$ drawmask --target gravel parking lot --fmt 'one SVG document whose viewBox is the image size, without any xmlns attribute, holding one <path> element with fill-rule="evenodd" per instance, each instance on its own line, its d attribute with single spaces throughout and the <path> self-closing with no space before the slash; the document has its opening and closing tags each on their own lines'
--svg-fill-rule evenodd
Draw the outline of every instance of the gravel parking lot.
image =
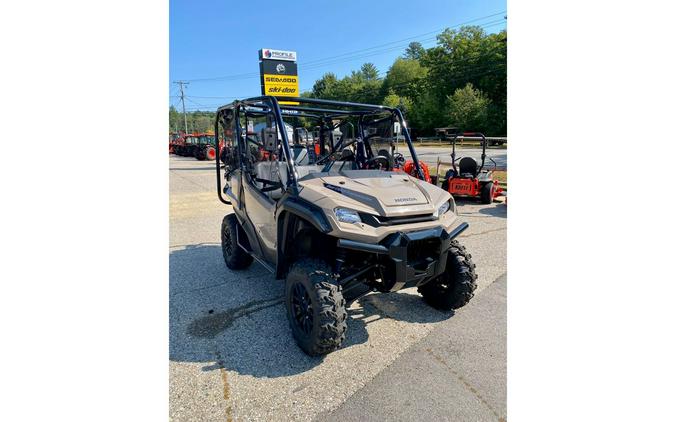
<svg viewBox="0 0 675 422">
<path fill-rule="evenodd" d="M 309 358 L 297 347 L 290 333 L 281 298 L 283 283 L 275 280 L 263 267 L 255 263 L 246 271 L 232 272 L 224 264 L 220 248 L 219 230 L 222 219 L 232 208 L 219 202 L 216 194 L 214 163 L 170 155 L 170 419 L 175 420 L 297 420 L 330 419 L 333 412 L 342 411 L 344 419 L 353 420 L 358 413 L 346 414 L 344 404 L 353 402 L 352 413 L 366 404 L 355 400 L 388 373 L 394 376 L 409 367 L 406 358 L 431 332 L 446 345 L 462 338 L 454 350 L 431 344 L 421 362 L 443 362 L 454 372 L 435 373 L 435 379 L 429 378 L 429 385 L 444 383 L 453 393 L 445 396 L 455 410 L 447 415 L 474 420 L 497 420 L 506 416 L 505 310 L 506 268 L 506 208 L 503 204 L 481 205 L 470 202 L 459 202 L 460 215 L 471 227 L 459 237 L 473 255 L 479 276 L 477 297 L 453 316 L 428 307 L 413 288 L 394 294 L 369 294 L 350 306 L 347 339 L 341 349 L 323 358 Z M 482 353 L 469 353 L 476 332 L 492 339 L 483 343 Z M 470 317 L 481 306 L 487 308 L 493 320 L 487 330 L 482 316 Z M 493 297 L 492 305 L 480 305 L 483 291 L 489 288 Z M 478 359 L 484 359 L 492 369 L 479 371 Z M 393 419 L 409 420 L 411 414 L 403 412 Z M 432 413 L 418 413 L 424 419 L 437 417 Z"/>
</svg>

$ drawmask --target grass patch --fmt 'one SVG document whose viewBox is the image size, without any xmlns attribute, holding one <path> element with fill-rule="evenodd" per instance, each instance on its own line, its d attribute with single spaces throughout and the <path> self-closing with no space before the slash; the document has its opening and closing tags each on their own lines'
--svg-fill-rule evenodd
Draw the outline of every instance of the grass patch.
<svg viewBox="0 0 675 422">
<path fill-rule="evenodd" d="M 507 171 L 501 170 L 496 170 L 498 171 L 494 171 L 494 179 L 498 181 L 502 184 L 506 185 L 507 181 Z"/>
</svg>

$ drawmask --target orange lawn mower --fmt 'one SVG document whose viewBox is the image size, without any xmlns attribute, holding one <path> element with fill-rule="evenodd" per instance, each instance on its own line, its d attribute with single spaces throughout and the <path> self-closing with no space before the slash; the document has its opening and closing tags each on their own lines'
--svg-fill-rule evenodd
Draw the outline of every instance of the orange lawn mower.
<svg viewBox="0 0 675 422">
<path fill-rule="evenodd" d="M 452 169 L 448 170 L 445 175 L 445 179 L 442 183 L 441 187 L 446 190 L 454 196 L 461 197 L 479 198 L 482 204 L 488 204 L 492 203 L 494 199 L 503 194 L 503 189 L 499 186 L 499 182 L 493 178 L 493 171 L 497 169 L 496 161 L 489 157 L 495 167 L 491 170 L 484 169 L 485 164 L 487 140 L 482 133 L 467 133 L 460 135 L 453 135 L 451 139 L 452 145 L 451 161 Z M 479 168 L 475 159 L 471 157 L 466 157 L 456 158 L 455 149 L 455 145 L 458 138 L 462 139 L 473 138 L 480 138 L 482 146 L 481 163 Z M 440 169 L 440 157 L 437 162 L 437 166 L 436 170 L 437 174 Z"/>
</svg>

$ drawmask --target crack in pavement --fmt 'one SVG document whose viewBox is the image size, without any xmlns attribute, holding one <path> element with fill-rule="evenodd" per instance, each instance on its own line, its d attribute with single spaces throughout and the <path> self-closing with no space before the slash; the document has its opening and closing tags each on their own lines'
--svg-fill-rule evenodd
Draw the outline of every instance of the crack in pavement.
<svg viewBox="0 0 675 422">
<path fill-rule="evenodd" d="M 224 361 L 218 349 L 214 349 L 214 353 L 216 357 L 216 364 L 219 369 L 223 386 L 223 399 L 228 402 L 226 409 L 226 421 L 229 422 L 233 421 L 232 414 L 232 406 L 229 402 L 230 396 L 230 385 L 228 381 L 227 372 L 224 365 Z"/>
<path fill-rule="evenodd" d="M 201 184 L 194 181 L 177 173 L 174 172 L 174 175 L 191 183 L 195 185 L 208 191 L 210 191 L 212 188 L 201 185 Z M 173 172 L 173 170 L 170 170 L 170 172 Z"/>
<path fill-rule="evenodd" d="M 459 381 L 482 403 L 486 406 L 497 419 L 500 422 L 506 422 L 506 418 L 500 416 L 496 410 L 485 400 L 479 392 L 478 389 L 473 386 L 461 375 L 449 365 L 444 359 L 433 352 L 431 348 L 427 348 L 424 350 L 438 362 L 447 368 L 452 374 L 456 376 Z"/>
</svg>

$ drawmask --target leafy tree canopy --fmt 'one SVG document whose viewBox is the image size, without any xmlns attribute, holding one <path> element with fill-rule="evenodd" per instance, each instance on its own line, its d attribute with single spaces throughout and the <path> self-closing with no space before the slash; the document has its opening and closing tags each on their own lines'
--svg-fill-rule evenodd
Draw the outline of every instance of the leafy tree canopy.
<svg viewBox="0 0 675 422">
<path fill-rule="evenodd" d="M 468 131 L 480 131 L 493 136 L 506 135 L 506 65 L 507 51 L 505 30 L 494 34 L 488 34 L 480 26 L 465 26 L 458 29 L 447 29 L 437 36 L 436 45 L 425 49 L 419 42 L 410 42 L 402 57 L 397 58 L 382 77 L 373 63 L 365 63 L 345 77 L 339 78 L 334 73 L 328 72 L 315 82 L 311 91 L 302 93 L 301 96 L 402 107 L 410 126 L 420 135 L 434 135 L 434 128 L 453 125 Z M 187 114 L 188 131 L 204 131 L 213 128 L 214 112 L 192 112 Z M 171 106 L 169 111 L 171 130 L 184 128 L 183 115 Z"/>
</svg>

